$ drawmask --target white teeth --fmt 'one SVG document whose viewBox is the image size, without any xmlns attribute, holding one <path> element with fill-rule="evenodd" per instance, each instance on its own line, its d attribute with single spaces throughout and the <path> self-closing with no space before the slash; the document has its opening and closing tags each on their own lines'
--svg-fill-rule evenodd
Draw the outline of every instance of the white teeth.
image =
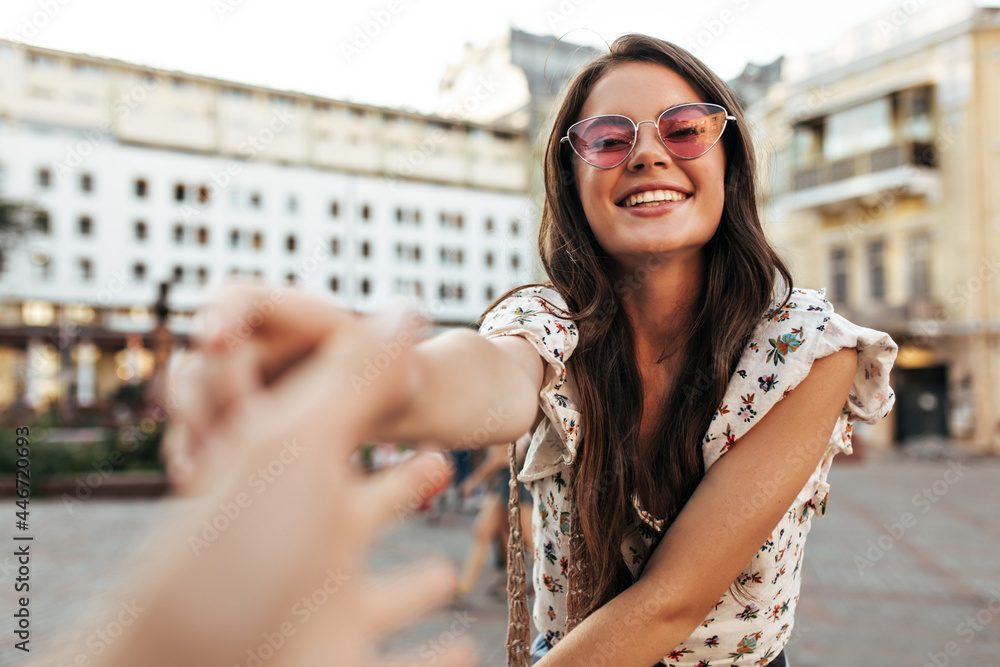
<svg viewBox="0 0 1000 667">
<path fill-rule="evenodd" d="M 673 190 L 648 190 L 631 195 L 627 197 L 624 203 L 625 208 L 651 202 L 670 201 L 679 201 L 684 199 L 689 195 Z"/>
</svg>

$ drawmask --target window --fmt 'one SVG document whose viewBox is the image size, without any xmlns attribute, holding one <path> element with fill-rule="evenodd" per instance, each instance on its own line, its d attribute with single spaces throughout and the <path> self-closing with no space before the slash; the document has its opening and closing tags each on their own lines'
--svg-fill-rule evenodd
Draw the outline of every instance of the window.
<svg viewBox="0 0 1000 667">
<path fill-rule="evenodd" d="M 929 297 L 931 290 L 931 247 L 929 234 L 923 233 L 914 236 L 909 239 L 908 249 L 910 294 L 914 297 Z"/>
<path fill-rule="evenodd" d="M 38 169 L 37 177 L 38 185 L 42 188 L 49 188 L 51 185 L 51 174 L 50 170 L 46 168 Z"/>
<path fill-rule="evenodd" d="M 81 258 L 78 264 L 80 280 L 86 282 L 91 281 L 93 277 L 93 264 L 91 260 L 86 258 Z"/>
<path fill-rule="evenodd" d="M 367 278 L 363 278 L 360 283 L 360 290 L 363 295 L 369 295 L 371 291 L 371 281 Z"/>
<path fill-rule="evenodd" d="M 52 261 L 50 257 L 47 253 L 39 251 L 32 253 L 31 257 L 32 263 L 32 278 L 36 280 L 46 280 L 50 278 L 53 272 Z"/>
<path fill-rule="evenodd" d="M 331 254 L 335 256 L 339 255 L 340 249 L 340 242 L 338 238 L 332 238 L 330 244 L 331 250 Z"/>
<path fill-rule="evenodd" d="M 295 252 L 297 245 L 297 240 L 294 234 L 289 234 L 286 238 L 286 248 L 288 252 Z"/>
<path fill-rule="evenodd" d="M 487 267 L 493 267 L 494 257 L 492 252 L 487 252 L 485 256 L 485 263 Z"/>
<path fill-rule="evenodd" d="M 93 179 L 90 173 L 83 173 L 80 177 L 80 185 L 81 191 L 86 192 L 93 192 Z"/>
<path fill-rule="evenodd" d="M 886 293 L 885 275 L 884 254 L 884 241 L 877 241 L 869 244 L 868 249 L 869 279 L 870 295 L 873 300 L 878 301 L 884 300 Z"/>
<path fill-rule="evenodd" d="M 42 210 L 36 212 L 33 218 L 33 225 L 35 230 L 43 234 L 49 234 L 51 231 L 51 222 L 49 212 Z"/>
<path fill-rule="evenodd" d="M 289 286 L 296 286 L 296 277 L 294 273 L 290 272 L 285 275 L 286 284 Z"/>
<path fill-rule="evenodd" d="M 518 220 L 512 220 L 510 224 L 510 234 L 513 236 L 517 236 L 519 233 L 519 224 Z"/>
<path fill-rule="evenodd" d="M 367 221 L 370 219 L 371 213 L 370 206 L 366 204 L 361 207 L 361 216 L 363 220 Z"/>
<path fill-rule="evenodd" d="M 179 183 L 175 185 L 174 193 L 174 197 L 176 201 L 180 202 L 185 200 L 185 186 Z"/>
<path fill-rule="evenodd" d="M 440 220 L 441 226 L 450 228 L 459 229 L 463 228 L 464 219 L 461 213 L 449 213 L 442 211 L 440 214 Z"/>
<path fill-rule="evenodd" d="M 339 202 L 333 201 L 330 206 L 330 211 L 331 217 L 339 217 Z"/>
<path fill-rule="evenodd" d="M 197 270 L 197 278 L 198 284 L 203 285 L 207 284 L 208 278 L 208 271 L 206 267 L 199 267 Z"/>
<path fill-rule="evenodd" d="M 135 222 L 134 227 L 134 231 L 135 239 L 142 241 L 146 240 L 148 236 L 148 228 L 145 222 L 140 220 Z"/>
<path fill-rule="evenodd" d="M 828 161 L 835 161 L 845 157 L 859 154 L 889 145 L 892 140 L 893 131 L 891 112 L 890 98 L 885 97 L 832 114 L 827 118 L 823 141 L 823 157 Z"/>
<path fill-rule="evenodd" d="M 403 212 L 401 208 L 397 207 L 395 210 L 395 215 L 397 223 L 402 223 L 403 219 Z"/>
<path fill-rule="evenodd" d="M 230 233 L 230 243 L 231 247 L 235 248 L 239 247 L 241 237 L 239 229 L 233 229 Z"/>
<path fill-rule="evenodd" d="M 201 204 L 208 204 L 210 197 L 210 192 L 208 187 L 204 185 L 198 187 L 198 202 Z"/>
<path fill-rule="evenodd" d="M 197 243 L 202 246 L 208 245 L 209 239 L 209 233 L 206 227 L 203 226 L 198 228 L 197 233 Z"/>
<path fill-rule="evenodd" d="M 259 192 L 252 192 L 249 200 L 252 207 L 256 208 L 260 208 L 262 203 L 262 199 Z"/>
<path fill-rule="evenodd" d="M 487 218 L 485 222 L 485 231 L 489 234 L 493 233 L 494 227 L 494 222 L 492 218 Z"/>
<path fill-rule="evenodd" d="M 173 269 L 173 282 L 178 284 L 183 282 L 184 276 L 184 269 L 181 265 L 176 265 Z"/>
<path fill-rule="evenodd" d="M 135 280 L 140 282 L 145 280 L 146 276 L 146 267 L 144 263 L 134 263 L 132 272 Z"/>
<path fill-rule="evenodd" d="M 518 269 L 520 264 L 520 260 L 519 255 L 515 253 L 511 257 L 511 267 L 516 270 Z"/>
<path fill-rule="evenodd" d="M 371 246 L 369 241 L 363 241 L 361 245 L 361 253 L 362 257 L 367 258 L 371 257 Z"/>
<path fill-rule="evenodd" d="M 183 225 L 178 224 L 173 227 L 173 235 L 175 244 L 182 244 L 184 240 L 185 231 Z"/>
<path fill-rule="evenodd" d="M 147 182 L 143 179 L 136 179 L 134 183 L 135 195 L 138 198 L 146 198 L 148 193 L 148 189 Z"/>
<path fill-rule="evenodd" d="M 335 293 L 339 292 L 340 287 L 339 278 L 336 276 L 331 277 L 329 282 L 330 290 Z"/>
<path fill-rule="evenodd" d="M 79 232 L 81 236 L 90 236 L 93 230 L 93 226 L 92 219 L 88 216 L 81 216 L 78 221 Z"/>
<path fill-rule="evenodd" d="M 492 302 L 494 299 L 494 290 L 493 286 L 487 286 L 485 290 L 485 296 L 486 300 Z"/>
<path fill-rule="evenodd" d="M 846 303 L 848 298 L 848 254 L 846 248 L 833 248 L 830 253 L 830 260 L 831 300 L 837 303 Z"/>
<path fill-rule="evenodd" d="M 252 239 L 252 245 L 254 249 L 259 250 L 263 249 L 263 237 L 261 232 L 254 232 Z"/>
<path fill-rule="evenodd" d="M 294 196 L 290 196 L 287 201 L 288 213 L 296 213 L 298 205 L 298 199 Z"/>
</svg>

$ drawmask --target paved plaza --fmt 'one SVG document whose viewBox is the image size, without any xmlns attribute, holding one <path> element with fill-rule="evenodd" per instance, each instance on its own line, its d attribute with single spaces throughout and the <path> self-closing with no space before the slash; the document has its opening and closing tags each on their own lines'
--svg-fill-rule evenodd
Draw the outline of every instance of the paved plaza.
<svg viewBox="0 0 1000 667">
<path fill-rule="evenodd" d="M 832 489 L 827 516 L 815 519 L 804 566 L 804 580 L 795 633 L 786 653 L 795 667 L 921 666 L 999 667 L 1000 653 L 1000 461 L 993 459 L 917 461 L 894 455 L 836 464 L 831 474 Z M 171 513 L 184 509 L 184 501 L 92 501 L 77 507 L 72 516 L 56 501 L 33 501 L 31 516 L 36 538 L 32 548 L 32 659 L 13 649 L 9 629 L 0 643 L 0 665 L 47 665 L 37 651 L 65 636 L 86 639 L 98 611 L 118 603 L 117 588 L 137 571 L 152 534 Z M 392 641 L 392 647 L 412 646 L 422 650 L 413 665 L 432 665 L 436 646 L 450 641 L 456 627 L 480 644 L 483 666 L 500 667 L 505 664 L 506 605 L 487 593 L 499 574 L 488 565 L 480 584 L 463 613 L 449 608 L 430 616 L 423 625 Z M 468 545 L 472 514 L 446 513 L 436 522 L 419 517 L 386 535 L 375 562 L 376 568 L 388 568 L 413 562 L 428 554 L 443 553 L 459 564 Z M 0 556 L 0 599 L 8 627 L 14 603 L 11 566 L 13 558 Z M 9 528 L 3 532 L 10 545 Z"/>
</svg>

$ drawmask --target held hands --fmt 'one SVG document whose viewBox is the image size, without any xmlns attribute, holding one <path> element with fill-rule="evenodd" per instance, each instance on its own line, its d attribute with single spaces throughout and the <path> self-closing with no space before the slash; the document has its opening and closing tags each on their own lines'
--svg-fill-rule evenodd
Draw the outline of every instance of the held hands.
<svg viewBox="0 0 1000 667">
<path fill-rule="evenodd" d="M 196 492 L 205 468 L 231 455 L 230 446 L 241 446 L 239 437 L 219 437 L 218 428 L 222 423 L 237 427 L 241 422 L 235 415 L 247 416 L 258 408 L 262 396 L 269 395 L 271 386 L 288 373 L 304 379 L 298 385 L 301 395 L 287 398 L 289 411 L 284 421 L 292 424 L 295 408 L 332 391 L 337 381 L 350 381 L 342 390 L 347 405 L 365 393 L 365 414 L 348 409 L 357 441 L 372 435 L 376 427 L 406 408 L 418 388 L 414 384 L 409 348 L 418 340 L 423 320 L 415 310 L 399 308 L 368 319 L 301 292 L 243 284 L 228 286 L 205 312 L 207 332 L 194 353 L 181 363 L 170 384 L 171 400 L 179 407 L 164 441 L 163 458 L 173 487 L 183 493 Z M 333 378 L 331 364 L 358 358 L 358 347 L 369 343 L 378 335 L 380 347 L 348 374 Z M 324 359 L 328 364 L 309 363 Z"/>
<path fill-rule="evenodd" d="M 253 655 L 279 667 L 326 664 L 375 665 L 409 664 L 380 659 L 377 641 L 449 600 L 455 585 L 454 575 L 441 564 L 373 578 L 365 570 L 365 554 L 380 529 L 397 518 L 396 509 L 448 472 L 441 456 L 422 453 L 384 475 L 368 477 L 346 462 L 357 442 L 408 401 L 406 348 L 417 336 L 405 325 L 380 318 L 359 318 L 302 295 L 242 287 L 230 291 L 213 312 L 217 332 L 205 340 L 196 363 L 175 387 L 181 407 L 171 426 L 169 460 L 173 474 L 182 471 L 182 485 L 204 491 L 181 522 L 165 534 L 157 559 L 135 598 L 143 613 L 99 663 L 105 667 L 186 665 L 251 664 Z M 351 380 L 392 343 L 400 347 L 399 355 L 360 390 Z M 232 347 L 226 339 L 269 296 L 274 308 Z M 438 656 L 440 665 L 468 665 L 475 661 L 467 644 Z M 281 471 L 262 490 L 248 484 L 254 473 L 281 461 Z"/>
</svg>

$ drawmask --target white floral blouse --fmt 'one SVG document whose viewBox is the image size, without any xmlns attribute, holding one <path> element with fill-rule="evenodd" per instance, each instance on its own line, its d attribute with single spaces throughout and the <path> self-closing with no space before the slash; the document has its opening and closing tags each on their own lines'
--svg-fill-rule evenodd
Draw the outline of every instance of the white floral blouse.
<svg viewBox="0 0 1000 667">
<path fill-rule="evenodd" d="M 847 346 L 859 350 L 857 373 L 842 415 L 835 427 L 826 454 L 788 511 L 738 579 L 754 602 L 740 602 L 727 590 L 700 626 L 661 661 L 679 667 L 718 665 L 759 666 L 772 660 L 789 640 L 799 593 L 803 548 L 813 514 L 825 514 L 829 486 L 826 481 L 833 457 L 840 452 L 851 454 L 851 421 L 877 423 L 892 407 L 895 397 L 887 381 L 898 347 L 887 334 L 855 325 L 835 313 L 822 291 L 795 289 L 784 308 L 775 303 L 760 321 L 704 437 L 703 448 L 706 470 L 743 437 L 780 399 L 806 377 L 813 362 Z M 564 363 L 577 345 L 579 331 L 572 321 L 556 314 L 566 305 L 558 293 L 549 288 L 533 287 L 521 289 L 496 306 L 485 318 L 479 332 L 486 338 L 504 335 L 521 335 L 531 342 L 547 363 L 539 404 L 546 416 L 534 433 L 519 479 L 530 486 L 534 502 L 533 531 L 535 548 L 533 578 L 536 595 L 533 613 L 534 624 L 552 646 L 565 634 L 571 499 L 569 489 L 571 466 L 581 437 L 579 404 Z M 637 528 L 621 546 L 624 559 L 635 577 L 648 557 L 661 523 L 637 508 Z"/>
</svg>

